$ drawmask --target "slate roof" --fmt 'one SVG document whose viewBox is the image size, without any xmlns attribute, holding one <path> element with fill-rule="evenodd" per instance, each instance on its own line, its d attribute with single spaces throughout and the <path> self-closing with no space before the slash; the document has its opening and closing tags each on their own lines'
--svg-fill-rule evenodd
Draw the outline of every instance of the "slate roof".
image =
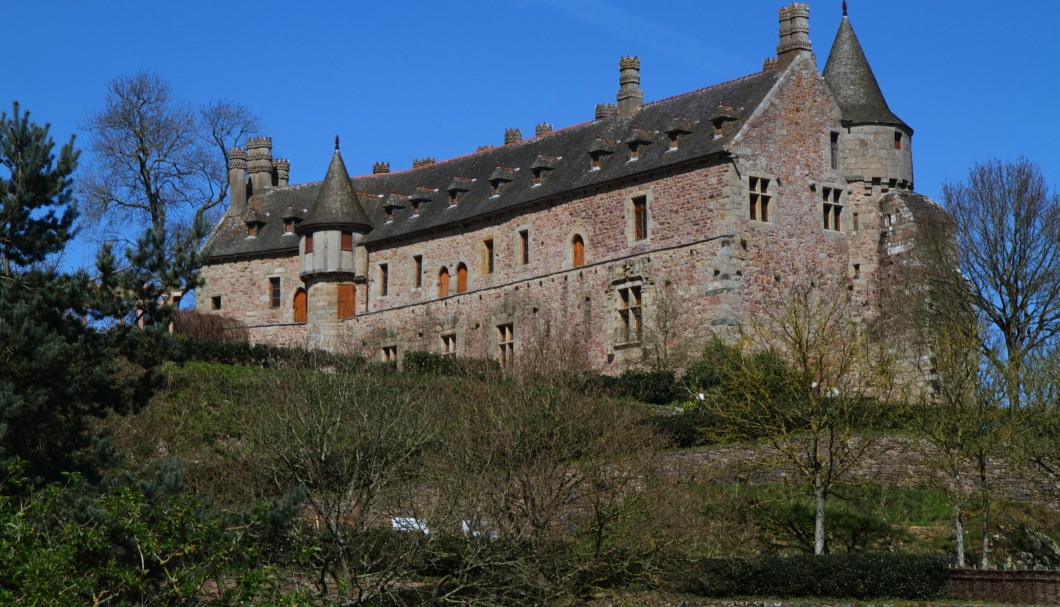
<svg viewBox="0 0 1060 607">
<path fill-rule="evenodd" d="M 843 121 L 855 124 L 875 124 L 901 126 L 911 131 L 909 127 L 890 110 L 849 19 L 844 16 L 834 42 L 823 73 L 824 78 L 836 100 L 840 108 Z"/>
<path fill-rule="evenodd" d="M 299 234 L 311 228 L 336 227 L 359 227 L 370 228 L 371 224 L 358 198 L 337 146 L 317 197 L 309 211 L 308 215 L 298 228 Z"/>
<path fill-rule="evenodd" d="M 633 117 L 617 116 L 596 120 L 476 153 L 401 172 L 375 174 L 352 178 L 347 184 L 363 205 L 367 223 L 374 227 L 361 242 L 369 245 L 463 222 L 569 192 L 724 152 L 731 140 L 777 82 L 781 72 L 764 72 L 647 104 Z M 246 227 L 239 218 L 226 217 L 207 243 L 210 260 L 297 250 L 297 238 L 282 235 L 282 218 L 289 206 L 310 211 L 299 230 L 323 220 L 338 221 L 331 208 L 330 177 L 325 179 L 324 201 L 330 206 L 326 212 L 311 208 L 321 190 L 321 182 L 274 189 L 252 199 L 257 210 L 266 214 L 266 224 L 259 229 L 257 238 L 246 238 Z M 394 210 L 394 221 L 386 222 L 386 202 L 391 194 L 431 199 L 420 203 L 417 217 L 408 206 Z M 735 125 L 718 138 L 710 121 L 720 107 L 735 109 Z M 589 150 L 600 140 L 615 142 L 614 153 L 605 156 L 598 170 L 591 170 Z M 499 169 L 521 169 L 507 173 L 512 179 L 496 197 L 489 179 Z M 472 180 L 460 183 L 469 190 L 461 193 L 456 206 L 450 206 L 448 190 L 456 177 Z M 681 135 L 678 148 L 670 151 L 667 132 L 673 130 L 675 122 L 692 133 Z M 631 160 L 627 139 L 634 130 L 638 138 L 651 140 L 638 146 L 637 160 Z M 533 185 L 533 166 L 550 165 L 552 170 L 541 171 L 541 184 Z"/>
</svg>

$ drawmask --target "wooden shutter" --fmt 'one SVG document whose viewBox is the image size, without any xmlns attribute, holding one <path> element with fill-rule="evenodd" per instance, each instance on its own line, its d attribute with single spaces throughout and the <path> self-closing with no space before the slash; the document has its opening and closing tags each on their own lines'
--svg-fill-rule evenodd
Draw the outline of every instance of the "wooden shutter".
<svg viewBox="0 0 1060 607">
<path fill-rule="evenodd" d="M 337 316 L 341 319 L 354 317 L 355 311 L 355 285 L 351 283 L 343 283 L 338 285 L 338 297 Z"/>
</svg>

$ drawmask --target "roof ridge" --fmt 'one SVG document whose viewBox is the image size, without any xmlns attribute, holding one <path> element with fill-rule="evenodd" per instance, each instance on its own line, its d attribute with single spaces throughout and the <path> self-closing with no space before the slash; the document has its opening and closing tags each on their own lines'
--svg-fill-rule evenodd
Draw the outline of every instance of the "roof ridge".
<svg viewBox="0 0 1060 607">
<path fill-rule="evenodd" d="M 643 107 L 647 107 L 695 94 L 748 79 L 765 74 L 775 73 L 777 72 L 769 72 L 762 71 L 750 74 L 697 89 L 656 100 L 645 104 Z"/>
</svg>

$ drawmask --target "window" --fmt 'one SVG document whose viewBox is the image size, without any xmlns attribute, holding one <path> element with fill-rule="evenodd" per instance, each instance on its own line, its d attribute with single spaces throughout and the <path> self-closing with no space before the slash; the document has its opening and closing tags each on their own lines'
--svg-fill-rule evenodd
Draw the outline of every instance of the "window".
<svg viewBox="0 0 1060 607">
<path fill-rule="evenodd" d="M 456 206 L 458 201 L 458 190 L 450 190 L 449 206 Z"/>
<path fill-rule="evenodd" d="M 350 283 L 340 283 L 338 287 L 337 316 L 340 319 L 352 318 L 355 314 L 355 306 L 356 288 L 354 284 Z"/>
<path fill-rule="evenodd" d="M 467 291 L 468 272 L 465 264 L 459 263 L 457 270 L 457 285 L 456 289 L 457 293 L 463 293 Z"/>
<path fill-rule="evenodd" d="M 341 251 L 353 251 L 353 235 L 351 231 L 341 231 Z"/>
<path fill-rule="evenodd" d="M 859 230 L 859 214 L 857 213 L 853 213 L 852 215 L 853 231 L 856 232 Z"/>
<path fill-rule="evenodd" d="M 635 142 L 629 144 L 630 156 L 630 160 L 637 160 L 638 158 L 640 144 Z"/>
<path fill-rule="evenodd" d="M 258 230 L 258 226 L 255 224 L 249 224 L 247 227 L 247 237 L 256 237 Z"/>
<path fill-rule="evenodd" d="M 618 304 L 619 322 L 617 338 L 620 343 L 636 343 L 640 341 L 642 316 L 641 307 L 641 285 L 628 285 L 618 288 L 619 299 Z"/>
<path fill-rule="evenodd" d="M 388 279 L 389 277 L 388 264 L 384 263 L 379 265 L 379 279 L 380 283 L 379 292 L 380 296 L 388 296 Z"/>
<path fill-rule="evenodd" d="M 284 233 L 287 234 L 293 233 L 294 229 L 294 223 L 293 219 L 284 219 Z"/>
<path fill-rule="evenodd" d="M 539 186 L 542 182 L 542 175 L 543 169 L 539 168 L 534 168 L 532 171 L 532 186 Z"/>
<path fill-rule="evenodd" d="M 603 153 L 597 152 L 591 154 L 591 170 L 599 170 L 601 166 L 602 162 Z"/>
<path fill-rule="evenodd" d="M 771 180 L 767 178 L 753 177 L 749 177 L 749 219 L 755 221 L 768 222 L 770 209 L 771 195 L 768 193 Z"/>
<path fill-rule="evenodd" d="M 530 243 L 528 230 L 520 230 L 518 233 L 520 250 L 519 257 L 520 265 L 528 265 L 530 258 Z"/>
<path fill-rule="evenodd" d="M 438 283 L 438 298 L 447 297 L 449 293 L 449 279 L 450 277 L 448 269 L 443 266 L 439 272 Z"/>
<path fill-rule="evenodd" d="M 412 216 L 418 216 L 420 213 L 420 201 L 414 200 L 411 204 L 411 212 Z"/>
<path fill-rule="evenodd" d="M 482 270 L 483 274 L 492 274 L 494 271 L 494 243 L 493 239 L 488 239 L 483 241 L 483 265 Z"/>
<path fill-rule="evenodd" d="M 856 279 L 860 279 L 861 277 L 861 265 L 857 263 L 853 264 L 853 278 Z"/>
<path fill-rule="evenodd" d="M 304 252 L 307 254 L 313 252 L 313 233 L 309 233 L 305 235 L 305 239 Z"/>
<path fill-rule="evenodd" d="M 894 132 L 894 149 L 898 150 L 902 150 L 903 137 L 902 133 L 899 131 Z"/>
<path fill-rule="evenodd" d="M 823 203 L 822 210 L 823 226 L 825 230 L 832 231 L 842 231 L 841 226 L 841 219 L 843 207 L 840 203 L 841 190 L 837 188 L 822 187 L 822 194 Z"/>
<path fill-rule="evenodd" d="M 296 291 L 293 302 L 293 322 L 298 323 L 302 323 L 307 322 L 307 298 L 305 290 L 300 288 Z"/>
<path fill-rule="evenodd" d="M 830 165 L 832 169 L 839 169 L 839 133 L 832 132 L 830 135 Z"/>
<path fill-rule="evenodd" d="M 442 354 L 446 356 L 456 356 L 457 350 L 457 336 L 454 334 L 441 335 L 442 343 Z"/>
<path fill-rule="evenodd" d="M 387 207 L 385 210 L 385 221 L 388 223 L 393 221 L 394 216 L 393 212 L 395 207 Z"/>
<path fill-rule="evenodd" d="M 423 260 L 422 255 L 413 255 L 414 267 L 414 273 L 413 280 L 414 288 L 422 288 L 422 282 Z"/>
<path fill-rule="evenodd" d="M 222 309 L 222 299 L 221 295 L 211 296 L 212 310 L 218 310 Z"/>
<path fill-rule="evenodd" d="M 381 349 L 382 360 L 386 365 L 396 366 L 398 361 L 398 350 L 397 346 L 386 346 Z"/>
<path fill-rule="evenodd" d="M 668 149 L 671 150 L 676 150 L 678 147 L 678 141 L 679 133 L 676 131 L 671 131 L 668 135 L 669 140 Z"/>
<path fill-rule="evenodd" d="M 281 305 L 281 283 L 279 277 L 269 277 L 270 289 L 270 307 L 275 308 L 279 308 Z"/>
<path fill-rule="evenodd" d="M 585 264 L 585 248 L 584 241 L 581 235 L 575 235 L 572 240 L 572 267 L 579 267 Z"/>
<path fill-rule="evenodd" d="M 502 368 L 507 368 L 513 363 L 514 355 L 514 332 L 512 323 L 497 325 L 498 334 L 499 358 Z"/>
<path fill-rule="evenodd" d="M 648 221 L 648 202 L 646 196 L 639 196 L 632 199 L 633 209 L 634 235 L 634 240 L 638 241 L 647 239 L 649 234 L 648 230 L 649 226 Z"/>
</svg>

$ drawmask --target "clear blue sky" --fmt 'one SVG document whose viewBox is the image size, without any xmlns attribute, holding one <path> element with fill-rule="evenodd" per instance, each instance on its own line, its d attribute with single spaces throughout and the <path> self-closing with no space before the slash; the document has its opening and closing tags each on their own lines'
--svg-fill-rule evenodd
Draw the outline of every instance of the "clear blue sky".
<svg viewBox="0 0 1060 607">
<path fill-rule="evenodd" d="M 471 152 L 482 144 L 501 144 L 505 128 L 517 127 L 531 135 L 537 122 L 552 122 L 557 129 L 592 119 L 595 103 L 613 102 L 618 85 L 617 58 L 623 55 L 640 55 L 646 102 L 757 72 L 763 59 L 776 53 L 779 0 L 692 0 L 670 1 L 617 0 L 327 1 L 281 2 L 108 0 L 104 1 L 0 0 L 6 58 L 0 77 L 0 108 L 10 113 L 10 101 L 19 100 L 37 122 L 50 122 L 57 142 L 80 132 L 86 115 L 101 108 L 107 81 L 145 69 L 167 78 L 179 96 L 195 105 L 221 97 L 242 103 L 260 115 L 277 157 L 291 159 L 291 183 L 321 180 L 337 133 L 351 174 L 370 173 L 373 161 L 388 160 L 395 171 L 410 167 L 413 157 L 433 156 L 442 159 Z M 849 0 L 851 19 L 892 110 L 912 127 L 917 191 L 938 198 L 944 180 L 962 178 L 973 162 L 993 157 L 1009 159 L 1024 155 L 1040 164 L 1050 184 L 1060 184 L 1060 119 L 1054 109 L 1058 80 L 1060 2 L 1037 0 L 1010 2 L 915 0 Z M 822 69 L 841 16 L 841 0 L 811 0 L 811 39 Z M 91 264 L 93 247 L 85 243 L 66 258 L 69 265 Z"/>
</svg>

